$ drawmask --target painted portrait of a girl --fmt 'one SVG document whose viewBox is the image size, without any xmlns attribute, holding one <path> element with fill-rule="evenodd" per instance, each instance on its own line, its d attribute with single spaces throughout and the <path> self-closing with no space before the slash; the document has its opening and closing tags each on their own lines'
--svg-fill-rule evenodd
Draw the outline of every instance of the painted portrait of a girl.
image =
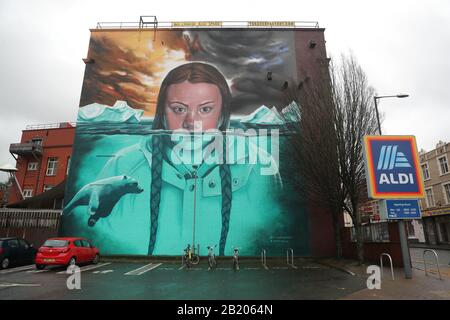
<svg viewBox="0 0 450 320">
<path fill-rule="evenodd" d="M 229 128 L 231 109 L 231 91 L 222 73 L 213 65 L 201 62 L 190 62 L 172 69 L 162 81 L 151 133 L 137 138 L 137 142 L 119 150 L 108 160 L 94 181 L 84 188 L 91 200 L 79 205 L 68 205 L 64 212 L 71 220 L 73 228 L 89 237 L 108 254 L 171 255 L 179 255 L 188 242 L 198 244 L 202 247 L 218 245 L 220 255 L 231 255 L 234 247 L 239 247 L 242 255 L 258 255 L 261 249 L 268 245 L 278 226 L 283 224 L 281 210 L 275 195 L 280 191 L 281 180 L 278 172 L 272 175 L 261 174 L 261 164 L 277 166 L 271 155 L 243 136 L 235 136 L 230 139 L 223 139 L 223 149 L 218 152 L 203 153 L 199 161 L 185 161 L 191 158 L 173 151 L 177 143 L 177 132 L 183 132 L 185 137 L 192 138 L 198 130 L 210 133 L 201 137 L 201 143 L 184 143 L 183 153 L 203 151 L 211 146 L 217 136 L 226 132 Z M 239 157 L 232 163 L 226 157 L 231 153 Z M 251 161 L 257 153 L 260 162 Z"/>
</svg>

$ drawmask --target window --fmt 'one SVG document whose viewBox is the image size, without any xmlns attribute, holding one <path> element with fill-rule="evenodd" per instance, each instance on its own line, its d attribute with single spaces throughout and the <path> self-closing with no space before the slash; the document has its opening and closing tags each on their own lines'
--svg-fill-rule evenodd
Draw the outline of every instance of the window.
<svg viewBox="0 0 450 320">
<path fill-rule="evenodd" d="M 9 247 L 12 248 L 18 248 L 19 245 L 18 240 L 14 239 L 15 240 L 9 240 L 8 243 Z"/>
<path fill-rule="evenodd" d="M 74 243 L 75 246 L 78 247 L 83 247 L 81 240 L 75 240 Z"/>
<path fill-rule="evenodd" d="M 435 219 L 437 229 L 438 237 L 439 242 L 442 243 L 449 244 L 450 242 L 450 217 L 446 216 L 440 216 Z"/>
<path fill-rule="evenodd" d="M 56 175 L 56 171 L 58 162 L 58 158 L 49 158 L 48 161 L 46 175 L 48 176 L 52 176 Z"/>
<path fill-rule="evenodd" d="M 33 171 L 37 170 L 38 163 L 36 162 L 29 162 L 28 165 L 27 170 L 29 171 Z"/>
<path fill-rule="evenodd" d="M 435 205 L 434 197 L 433 192 L 431 188 L 427 189 L 426 190 L 426 197 L 427 207 L 434 207 Z"/>
<path fill-rule="evenodd" d="M 90 248 L 91 248 L 91 246 L 89 242 L 85 240 L 82 240 L 83 247 Z"/>
<path fill-rule="evenodd" d="M 71 161 L 71 157 L 68 157 L 67 164 L 66 175 L 70 174 L 69 173 L 70 165 Z"/>
<path fill-rule="evenodd" d="M 423 176 L 424 180 L 426 180 L 430 179 L 429 171 L 428 167 L 428 163 L 425 163 L 421 165 Z"/>
<path fill-rule="evenodd" d="M 372 238 L 371 240 L 374 242 L 378 242 L 389 241 L 389 237 L 388 224 L 384 222 L 380 223 L 377 223 L 371 224 Z"/>
<path fill-rule="evenodd" d="M 389 241 L 389 236 L 388 223 L 384 222 L 375 223 L 367 224 L 362 226 L 363 238 L 363 242 L 384 242 Z M 357 241 L 356 240 L 355 228 L 351 228 L 351 242 Z"/>
<path fill-rule="evenodd" d="M 450 183 L 446 183 L 448 184 L 443 184 L 444 193 L 447 205 L 448 204 L 450 204 Z"/>
<path fill-rule="evenodd" d="M 25 240 L 21 239 L 20 238 L 19 242 L 21 246 L 22 247 L 26 249 L 30 248 L 29 247 L 29 245 Z"/>
<path fill-rule="evenodd" d="M 449 172 L 449 168 L 446 155 L 438 158 L 438 163 L 440 174 L 441 175 L 445 174 Z"/>
<path fill-rule="evenodd" d="M 449 241 L 449 235 L 447 229 L 447 227 L 445 223 L 440 223 L 438 224 L 439 232 L 439 238 L 440 242 L 448 243 Z"/>
<path fill-rule="evenodd" d="M 31 140 L 32 142 L 33 143 L 38 145 L 42 145 L 42 139 L 40 138 L 35 138 Z"/>
<path fill-rule="evenodd" d="M 24 198 L 28 198 L 33 196 L 33 190 L 31 189 L 25 189 L 24 188 L 23 193 Z"/>
<path fill-rule="evenodd" d="M 412 221 L 406 221 L 407 230 L 408 234 L 408 238 L 416 238 L 414 226 Z"/>
<path fill-rule="evenodd" d="M 69 242 L 64 240 L 46 240 L 42 246 L 45 247 L 65 247 L 69 245 Z"/>
<path fill-rule="evenodd" d="M 371 228 L 370 224 L 368 224 L 363 226 L 362 225 L 363 231 L 363 239 L 365 242 L 369 242 L 372 241 Z"/>
<path fill-rule="evenodd" d="M 44 185 L 43 190 L 43 192 L 45 192 L 53 188 L 55 186 L 51 185 Z"/>
<path fill-rule="evenodd" d="M 436 234 L 435 231 L 434 224 L 434 220 L 432 219 L 425 219 L 424 222 L 424 230 L 425 234 L 426 242 L 433 245 L 437 244 Z"/>
</svg>

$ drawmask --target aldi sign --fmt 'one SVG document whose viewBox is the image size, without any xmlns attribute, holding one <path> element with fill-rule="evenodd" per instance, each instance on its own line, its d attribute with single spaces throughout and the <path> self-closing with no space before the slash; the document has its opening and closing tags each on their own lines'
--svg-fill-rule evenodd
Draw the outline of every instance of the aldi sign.
<svg viewBox="0 0 450 320">
<path fill-rule="evenodd" d="M 364 136 L 364 152 L 366 168 L 366 178 L 368 186 L 369 197 L 373 199 L 415 199 L 424 197 L 424 190 L 415 138 L 414 136 Z"/>
</svg>

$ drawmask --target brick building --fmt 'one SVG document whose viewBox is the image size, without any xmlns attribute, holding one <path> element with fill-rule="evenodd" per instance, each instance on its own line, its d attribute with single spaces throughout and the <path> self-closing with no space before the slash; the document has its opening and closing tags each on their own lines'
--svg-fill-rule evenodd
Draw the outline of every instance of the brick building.
<svg viewBox="0 0 450 320">
<path fill-rule="evenodd" d="M 6 190 L 7 188 L 7 183 L 0 183 L 0 207 L 3 207 L 7 202 L 6 196 L 7 194 Z"/>
<path fill-rule="evenodd" d="M 70 166 L 70 161 L 75 133 L 75 124 L 67 122 L 62 123 L 28 126 L 22 132 L 22 137 L 20 143 L 14 143 L 10 145 L 10 152 L 16 160 L 16 176 L 20 189 L 14 182 L 8 193 L 8 206 L 28 198 L 31 198 L 50 190 L 54 187 L 64 182 L 68 173 Z"/>
<path fill-rule="evenodd" d="M 450 245 L 450 152 L 450 144 L 441 141 L 437 144 L 435 149 L 428 152 L 420 151 L 420 159 L 425 188 L 425 198 L 421 200 L 422 220 L 424 227 L 425 238 L 427 243 L 433 245 L 437 245 L 441 244 L 446 245 Z"/>
</svg>

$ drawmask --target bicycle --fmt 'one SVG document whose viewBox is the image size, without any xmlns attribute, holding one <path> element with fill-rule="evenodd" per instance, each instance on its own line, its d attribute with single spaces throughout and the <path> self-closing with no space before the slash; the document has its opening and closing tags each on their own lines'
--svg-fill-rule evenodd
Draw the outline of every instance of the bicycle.
<svg viewBox="0 0 450 320">
<path fill-rule="evenodd" d="M 183 258 L 185 266 L 189 269 L 192 266 L 190 265 L 195 265 L 199 263 L 199 256 L 195 254 L 195 253 L 191 248 L 189 244 L 188 244 L 186 248 L 184 250 L 184 254 Z"/>
<path fill-rule="evenodd" d="M 239 269 L 238 251 L 238 248 L 234 248 L 233 263 L 233 269 L 234 271 L 238 271 Z"/>
<path fill-rule="evenodd" d="M 208 252 L 208 263 L 209 267 L 208 270 L 211 270 L 216 268 L 217 266 L 217 262 L 215 257 L 214 248 L 218 245 L 213 245 L 215 246 L 207 246 Z"/>
</svg>

